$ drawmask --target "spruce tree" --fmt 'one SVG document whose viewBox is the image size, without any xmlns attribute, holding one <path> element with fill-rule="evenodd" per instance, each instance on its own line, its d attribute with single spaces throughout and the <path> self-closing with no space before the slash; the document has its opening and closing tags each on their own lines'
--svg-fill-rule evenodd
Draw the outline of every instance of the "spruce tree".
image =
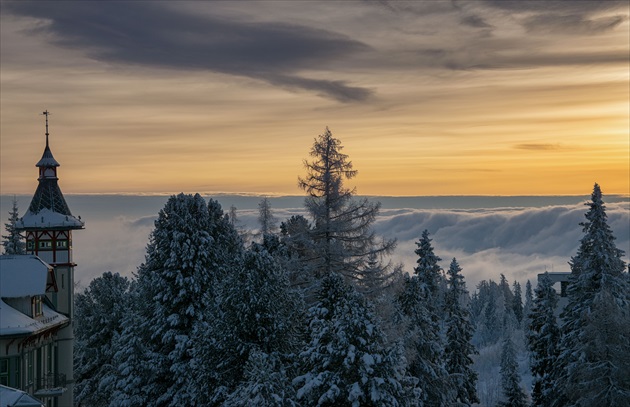
<svg viewBox="0 0 630 407">
<path fill-rule="evenodd" d="M 539 280 L 539 284 L 535 290 L 536 294 L 529 317 L 530 321 L 527 337 L 528 346 L 531 353 L 530 369 L 534 378 L 532 390 L 532 406 L 550 406 L 550 396 L 553 386 L 551 375 L 558 358 L 558 343 L 560 339 L 560 331 L 555 314 L 558 301 L 558 296 L 546 271 Z"/>
<path fill-rule="evenodd" d="M 122 346 L 117 355 L 121 375 L 112 405 L 195 405 L 199 389 L 191 388 L 194 361 L 191 356 L 193 327 L 204 319 L 212 302 L 206 298 L 209 292 L 223 273 L 222 266 L 234 257 L 239 241 L 234 230 L 216 202 L 211 200 L 207 205 L 202 196 L 180 194 L 170 198 L 159 214 L 147 248 L 145 262 L 139 267 L 133 305 L 129 313 L 121 341 Z"/>
<path fill-rule="evenodd" d="M 525 301 L 523 309 L 523 314 L 525 318 L 529 318 L 530 313 L 533 305 L 533 295 L 532 286 L 530 280 L 527 280 L 525 290 Z M 525 325 L 528 326 L 528 324 Z"/>
<path fill-rule="evenodd" d="M 501 356 L 501 383 L 503 394 L 503 399 L 497 404 L 502 407 L 528 407 L 527 396 L 520 384 L 521 378 L 518 372 L 518 364 L 515 349 L 511 338 L 508 334 L 504 339 Z"/>
<path fill-rule="evenodd" d="M 417 247 L 415 252 L 418 256 L 417 265 L 414 269 L 414 276 L 405 278 L 402 292 L 398 300 L 408 328 L 406 341 L 413 357 L 409 362 L 409 372 L 419 380 L 419 386 L 422 390 L 424 402 L 429 405 L 441 405 L 452 401 L 452 390 L 448 385 L 448 374 L 444 366 L 444 345 L 441 333 L 441 324 L 443 312 L 444 294 L 441 288 L 442 270 L 438 263 L 441 259 L 435 255 L 427 229 L 422 234 L 422 238 L 416 243 Z"/>
<path fill-rule="evenodd" d="M 446 323 L 446 342 L 445 353 L 446 369 L 449 375 L 451 383 L 455 385 L 456 393 L 455 400 L 464 405 L 469 405 L 480 402 L 476 391 L 477 374 L 472 368 L 473 362 L 471 355 L 479 354 L 477 349 L 470 343 L 475 329 L 470 321 L 470 315 L 467 308 L 463 303 L 468 294 L 461 268 L 454 257 L 447 272 L 448 278 L 448 290 L 445 301 L 447 318 Z"/>
<path fill-rule="evenodd" d="M 117 377 L 115 369 L 114 356 L 118 345 L 117 341 L 123 329 L 122 321 L 129 308 L 129 280 L 116 273 L 106 272 L 91 282 L 85 291 L 76 295 L 75 300 L 75 315 L 74 328 L 75 334 L 74 357 L 75 400 L 79 405 L 102 406 L 108 406 L 111 399 L 114 383 Z"/>
<path fill-rule="evenodd" d="M 304 351 L 299 355 L 302 374 L 295 378 L 293 383 L 297 388 L 297 398 L 303 405 L 314 406 L 399 406 L 413 403 L 412 389 L 408 389 L 412 382 L 405 376 L 403 359 L 397 347 L 389 348 L 372 308 L 363 296 L 336 274 L 331 274 L 323 278 L 317 302 L 309 311 L 310 340 Z"/>
<path fill-rule="evenodd" d="M 233 406 L 236 402 L 237 395 L 246 393 L 251 397 L 267 397 L 251 388 L 257 381 L 277 380 L 277 376 L 267 377 L 271 372 L 260 371 L 261 377 L 256 377 L 253 372 L 245 370 L 248 364 L 258 368 L 269 365 L 285 372 L 293 355 L 298 352 L 302 345 L 304 318 L 304 306 L 298 293 L 290 288 L 286 273 L 261 245 L 254 243 L 251 249 L 243 254 L 242 259 L 218 285 L 215 292 L 215 305 L 209 312 L 209 318 L 197 326 L 193 351 L 196 362 L 195 381 L 199 388 L 208 388 L 209 392 L 197 401 L 203 404 L 219 403 L 228 398 Z M 282 405 L 291 401 L 290 387 L 277 389 L 285 398 Z"/>
<path fill-rule="evenodd" d="M 371 253 L 388 254 L 394 249 L 395 240 L 377 239 L 371 227 L 379 212 L 380 204 L 369 202 L 366 198 L 355 199 L 355 189 L 349 189 L 344 185 L 345 181 L 354 178 L 357 173 L 347 155 L 342 153 L 343 147 L 340 140 L 334 137 L 327 127 L 325 132 L 316 138 L 310 152 L 313 161 L 304 161 L 307 176 L 298 178 L 298 186 L 308 194 L 304 204 L 314 223 L 310 232 L 313 243 L 313 258 L 310 260 L 316 273 L 321 276 L 335 272 L 340 273 L 353 280 L 358 280 Z"/>
<path fill-rule="evenodd" d="M 584 234 L 576 255 L 571 260 L 571 275 L 567 290 L 568 302 L 562 315 L 563 323 L 558 362 L 554 371 L 554 387 L 559 390 L 554 396 L 555 406 L 561 404 L 616 407 L 626 405 L 630 397 L 630 335 L 627 335 L 630 317 L 630 286 L 625 272 L 626 266 L 622 258 L 623 252 L 615 246 L 615 238 L 608 224 L 600 186 L 595 184 L 585 221 L 581 224 Z"/>
<path fill-rule="evenodd" d="M 4 254 L 10 255 L 13 254 L 20 255 L 26 253 L 26 246 L 24 240 L 24 238 L 20 232 L 16 227 L 16 224 L 19 219 L 19 214 L 18 209 L 17 200 L 14 196 L 12 203 L 12 208 L 9 214 L 8 222 L 4 224 L 7 235 L 2 235 L 3 241 L 3 248 Z"/>
<path fill-rule="evenodd" d="M 521 324 L 523 319 L 524 313 L 522 299 L 522 293 L 520 283 L 514 280 L 513 288 L 512 310 L 514 314 L 519 325 Z"/>
</svg>

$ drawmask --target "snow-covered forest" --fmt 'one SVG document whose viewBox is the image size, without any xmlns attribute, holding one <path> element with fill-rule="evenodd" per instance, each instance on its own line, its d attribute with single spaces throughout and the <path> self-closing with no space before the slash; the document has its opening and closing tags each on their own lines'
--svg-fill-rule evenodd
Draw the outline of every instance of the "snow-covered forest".
<svg viewBox="0 0 630 407">
<path fill-rule="evenodd" d="M 278 220 L 267 198 L 259 202 L 259 230 L 251 231 L 240 228 L 234 208 L 222 208 L 216 200 L 183 194 L 172 196 L 159 213 L 143 261 L 132 279 L 106 271 L 75 297 L 75 401 L 85 406 L 254 406 L 567 406 L 626 406 L 630 393 L 630 278 L 608 223 L 600 186 L 595 185 L 582 222 L 583 234 L 577 253 L 570 259 L 571 271 L 564 298 L 547 274 L 522 286 L 500 274 L 468 289 L 464 278 L 466 266 L 455 259 L 441 259 L 434 249 L 431 233 L 426 229 L 416 242 L 416 267 L 407 271 L 392 255 L 397 242 L 377 236 L 372 227 L 381 204 L 359 197 L 349 183 L 357 173 L 339 141 L 328 129 L 315 140 L 298 182 L 305 195 L 306 214 Z M 20 251 L 8 222 L 4 252 Z"/>
</svg>

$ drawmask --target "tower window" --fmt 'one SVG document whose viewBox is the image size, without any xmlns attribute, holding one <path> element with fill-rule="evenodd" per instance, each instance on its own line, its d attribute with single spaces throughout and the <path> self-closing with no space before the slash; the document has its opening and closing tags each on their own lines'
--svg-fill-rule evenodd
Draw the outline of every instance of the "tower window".
<svg viewBox="0 0 630 407">
<path fill-rule="evenodd" d="M 59 248 L 67 248 L 68 246 L 68 241 L 66 240 L 57 240 L 56 243 L 56 247 Z"/>
<path fill-rule="evenodd" d="M 52 249 L 52 242 L 50 241 L 39 241 L 39 249 L 45 250 L 49 250 Z"/>
</svg>

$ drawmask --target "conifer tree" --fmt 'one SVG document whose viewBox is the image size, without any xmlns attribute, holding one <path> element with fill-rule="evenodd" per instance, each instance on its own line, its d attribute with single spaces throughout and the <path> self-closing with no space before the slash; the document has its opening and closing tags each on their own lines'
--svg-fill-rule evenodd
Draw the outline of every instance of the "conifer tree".
<svg viewBox="0 0 630 407">
<path fill-rule="evenodd" d="M 302 331 L 304 323 L 304 306 L 298 294 L 290 288 L 286 272 L 279 267 L 275 260 L 261 245 L 254 243 L 251 249 L 244 254 L 240 263 L 232 269 L 218 285 L 215 295 L 215 307 L 210 310 L 209 317 L 197 327 L 193 352 L 197 367 L 194 380 L 198 388 L 208 388 L 209 394 L 197 400 L 203 404 L 220 403 L 226 397 L 233 406 L 237 401 L 237 394 L 246 394 L 250 397 L 271 397 L 271 394 L 263 395 L 252 388 L 258 381 L 277 380 L 278 376 L 268 377 L 272 372 L 259 370 L 260 377 L 256 377 L 253 372 L 244 370 L 248 363 L 260 370 L 264 366 L 285 371 L 293 353 L 297 353 L 302 345 Z M 282 405 L 290 402 L 290 387 L 276 389 L 284 397 Z"/>
<path fill-rule="evenodd" d="M 309 310 L 310 320 L 310 340 L 306 348 L 300 355 L 300 362 L 303 373 L 294 379 L 293 383 L 298 389 L 297 393 L 298 401 L 307 406 L 399 406 L 413 403 L 414 398 L 408 387 L 413 383 L 405 374 L 402 356 L 396 347 L 389 349 L 386 345 L 384 335 L 379 326 L 379 322 L 363 296 L 336 274 L 331 274 L 323 278 L 317 304 Z"/>
<path fill-rule="evenodd" d="M 128 292 L 130 284 L 129 280 L 116 273 L 106 272 L 91 282 L 85 291 L 76 295 L 75 300 L 75 320 L 74 325 L 75 337 L 74 356 L 75 400 L 79 405 L 102 406 L 108 406 L 112 396 L 113 386 L 116 376 L 114 358 L 118 339 L 123 329 L 122 323 L 124 315 L 128 312 L 129 300 Z"/>
<path fill-rule="evenodd" d="M 13 254 L 25 254 L 26 250 L 26 246 L 24 240 L 24 238 L 20 232 L 16 227 L 16 224 L 19 219 L 19 214 L 18 209 L 17 200 L 14 196 L 12 203 L 12 208 L 9 214 L 8 222 L 4 224 L 7 235 L 2 235 L 3 241 L 3 248 L 4 254 L 10 255 Z"/>
<path fill-rule="evenodd" d="M 523 314 L 525 318 L 529 318 L 530 313 L 533 305 L 533 295 L 532 286 L 530 280 L 527 280 L 525 290 L 525 301 L 523 309 Z"/>
<path fill-rule="evenodd" d="M 314 223 L 310 233 L 314 246 L 312 263 L 317 274 L 324 275 L 336 272 L 354 280 L 359 279 L 370 253 L 390 253 L 394 248 L 395 240 L 378 240 L 371 227 L 379 212 L 380 204 L 369 202 L 366 198 L 354 199 L 355 189 L 349 189 L 343 183 L 355 177 L 357 173 L 347 155 L 342 153 L 341 141 L 333 136 L 327 127 L 325 132 L 316 138 L 310 153 L 314 161 L 304 161 L 307 176 L 298 178 L 298 186 L 307 193 L 305 205 Z"/>
<path fill-rule="evenodd" d="M 439 265 L 440 258 L 434 252 L 428 230 L 425 229 L 420 240 L 416 244 L 417 248 L 414 253 L 418 256 L 417 265 L 414 269 L 414 272 L 418 277 L 427 290 L 427 294 L 435 301 L 439 302 L 442 298 L 441 288 L 442 269 Z M 440 304 L 433 302 L 437 308 Z"/>
<path fill-rule="evenodd" d="M 195 405 L 197 396 L 196 389 L 190 389 L 194 362 L 191 357 L 193 327 L 205 318 L 207 309 L 211 302 L 203 299 L 222 273 L 221 266 L 233 257 L 239 241 L 234 230 L 220 209 L 220 205 L 212 200 L 207 204 L 201 196 L 180 194 L 170 198 L 159 214 L 147 248 L 145 262 L 139 267 L 133 306 L 129 313 L 121 339 L 122 346 L 117 355 L 121 377 L 117 384 L 117 391 L 111 405 Z"/>
<path fill-rule="evenodd" d="M 550 394 L 553 389 L 553 384 L 551 380 L 551 374 L 556 363 L 558 355 L 558 343 L 560 339 L 560 331 L 555 314 L 558 301 L 558 297 L 548 273 L 546 272 L 540 279 L 536 290 L 536 294 L 530 315 L 530 323 L 527 338 L 528 346 L 531 353 L 531 359 L 530 366 L 534 379 L 532 391 L 532 406 L 550 406 Z"/>
<path fill-rule="evenodd" d="M 584 234 L 576 255 L 571 260 L 571 275 L 567 291 L 568 303 L 562 315 L 563 323 L 558 362 L 554 371 L 554 387 L 560 391 L 554 394 L 554 405 L 625 406 L 630 398 L 630 335 L 627 335 L 630 317 L 630 288 L 625 270 L 626 266 L 622 259 L 623 253 L 614 243 L 615 238 L 607 222 L 607 217 L 600 187 L 595 183 L 585 222 L 581 223 Z"/>
<path fill-rule="evenodd" d="M 465 406 L 480 402 L 476 390 L 477 373 L 472 369 L 473 361 L 471 356 L 479 353 L 471 343 L 474 328 L 470 321 L 470 317 L 467 307 L 462 303 L 468 294 L 461 268 L 454 257 L 447 272 L 449 286 L 445 301 L 447 317 L 446 324 L 446 344 L 445 351 L 446 369 L 450 377 L 450 381 L 454 384 L 457 394 L 454 399 Z"/>
<path fill-rule="evenodd" d="M 512 310 L 514 314 L 519 325 L 522 323 L 523 317 L 523 310 L 522 295 L 520 283 L 514 280 L 513 287 L 513 291 Z"/>
<path fill-rule="evenodd" d="M 515 349 L 511 338 L 508 334 L 504 340 L 502 349 L 501 360 L 501 384 L 503 392 L 503 398 L 498 405 L 502 407 L 528 407 L 527 396 L 520 384 L 521 378 L 518 372 L 518 364 Z"/>
<path fill-rule="evenodd" d="M 274 233 L 276 230 L 276 220 L 273 214 L 269 200 L 266 196 L 259 202 L 258 206 L 259 212 L 258 221 L 260 225 L 260 233 L 263 237 L 266 235 Z"/>
</svg>

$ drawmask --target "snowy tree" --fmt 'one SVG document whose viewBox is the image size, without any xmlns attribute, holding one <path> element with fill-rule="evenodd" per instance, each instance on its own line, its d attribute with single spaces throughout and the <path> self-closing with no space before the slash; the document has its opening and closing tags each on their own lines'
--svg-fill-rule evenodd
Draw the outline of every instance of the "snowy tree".
<svg viewBox="0 0 630 407">
<path fill-rule="evenodd" d="M 274 233 L 276 229 L 276 220 L 273 214 L 269 200 L 266 196 L 259 202 L 258 207 L 259 210 L 258 221 L 260 225 L 260 232 L 261 236 L 263 236 Z"/>
<path fill-rule="evenodd" d="M 440 324 L 433 311 L 427 302 L 428 296 L 426 286 L 417 275 L 411 277 L 405 276 L 403 288 L 398 298 L 400 324 L 406 327 L 404 335 L 409 374 L 418 379 L 418 386 L 421 392 L 421 400 L 424 405 L 446 405 L 454 399 L 452 389 L 449 385 L 448 373 L 444 365 L 444 345 L 440 333 Z"/>
<path fill-rule="evenodd" d="M 220 265 L 232 257 L 240 241 L 228 220 L 223 214 L 218 203 L 212 200 L 207 204 L 201 196 L 180 194 L 170 198 L 159 214 L 147 248 L 145 262 L 138 269 L 137 286 L 134 303 L 121 338 L 122 347 L 118 353 L 120 378 L 112 405 L 194 405 L 196 397 L 195 389 L 190 388 L 192 367 L 196 361 L 191 360 L 192 343 L 191 336 L 194 326 L 205 317 L 209 302 L 204 300 L 204 296 L 212 287 L 222 273 Z"/>
<path fill-rule="evenodd" d="M 514 280 L 513 288 L 512 310 L 514 314 L 519 325 L 522 323 L 524 312 L 523 308 L 522 297 L 522 293 L 520 283 Z"/>
<path fill-rule="evenodd" d="M 417 265 L 414 269 L 414 272 L 424 286 L 427 293 L 432 299 L 431 303 L 437 308 L 441 306 L 443 294 L 440 289 L 441 285 L 441 281 L 443 278 L 442 269 L 439 265 L 440 258 L 434 252 L 428 230 L 425 229 L 420 240 L 416 244 L 417 248 L 414 253 L 418 256 Z"/>
<path fill-rule="evenodd" d="M 503 392 L 503 400 L 497 405 L 504 407 L 528 407 L 527 395 L 520 384 L 521 379 L 518 370 L 518 364 L 514 344 L 509 334 L 504 340 L 502 349 L 501 360 L 501 384 Z"/>
<path fill-rule="evenodd" d="M 9 213 L 8 223 L 5 223 L 5 229 L 8 235 L 2 235 L 3 241 L 4 254 L 10 255 L 13 254 L 26 254 L 26 246 L 24 240 L 24 238 L 20 232 L 16 227 L 16 224 L 19 219 L 17 200 L 14 196 L 12 204 L 12 209 Z"/>
<path fill-rule="evenodd" d="M 555 314 L 558 301 L 558 297 L 547 271 L 540 279 L 536 290 L 536 294 L 529 317 L 531 321 L 527 335 L 527 341 L 531 356 L 530 366 L 534 379 L 532 391 L 532 406 L 550 406 L 550 393 L 553 389 L 553 384 L 551 380 L 551 374 L 556 363 L 558 354 L 558 343 L 560 339 L 560 331 Z"/>
<path fill-rule="evenodd" d="M 244 369 L 244 379 L 222 404 L 223 407 L 242 407 L 257 406 L 280 407 L 298 407 L 299 405 L 294 400 L 295 392 L 291 385 L 291 382 L 285 365 L 276 354 L 267 354 L 258 350 L 250 352 L 249 357 Z"/>
<path fill-rule="evenodd" d="M 447 316 L 446 325 L 446 338 L 445 357 L 446 369 L 450 377 L 450 381 L 454 384 L 457 394 L 455 400 L 465 405 L 469 405 L 479 402 L 476 390 L 477 373 L 470 367 L 474 364 L 471 355 L 479 354 L 477 349 L 470 343 L 475 329 L 470 321 L 468 309 L 463 303 L 468 294 L 461 268 L 454 257 L 447 272 L 448 278 L 448 290 L 445 300 L 445 307 Z"/>
<path fill-rule="evenodd" d="M 385 338 L 379 326 L 379 322 L 365 298 L 339 276 L 333 273 L 325 277 L 322 282 L 318 303 L 310 309 L 310 342 L 300 356 L 303 373 L 292 381 L 297 388 L 298 401 L 310 406 L 396 406 L 413 405 L 415 401 L 414 392 L 409 388 L 413 383 L 404 373 L 404 361 L 397 347 L 389 348 L 385 345 Z"/>
<path fill-rule="evenodd" d="M 313 253 L 317 255 L 312 260 L 316 274 L 325 275 L 334 272 L 341 273 L 348 278 L 355 280 L 359 278 L 368 258 L 371 253 L 390 253 L 394 248 L 395 240 L 378 240 L 371 227 L 380 210 L 380 203 L 371 203 L 366 198 L 354 199 L 355 190 L 346 188 L 343 181 L 353 179 L 357 173 L 347 155 L 340 152 L 343 148 L 339 139 L 335 138 L 327 127 L 325 132 L 316 138 L 310 153 L 314 161 L 304 161 L 307 175 L 303 178 L 298 177 L 298 186 L 308 194 L 304 204 L 314 222 L 311 234 L 314 246 Z"/>
<path fill-rule="evenodd" d="M 523 314 L 525 318 L 529 318 L 530 313 L 533 305 L 533 295 L 532 286 L 530 280 L 527 280 L 525 290 L 525 301 L 523 309 Z"/>
<path fill-rule="evenodd" d="M 554 387 L 560 391 L 553 396 L 555 405 L 567 404 L 581 406 L 624 406 L 630 398 L 630 365 L 629 361 L 630 343 L 628 332 L 630 308 L 630 286 L 625 272 L 626 265 L 622 259 L 623 253 L 614 243 L 615 238 L 607 222 L 607 217 L 600 187 L 595 184 L 586 216 L 587 221 L 582 223 L 584 235 L 580 242 L 577 254 L 571 260 L 571 275 L 567 290 L 568 302 L 562 315 L 563 321 L 558 361 L 554 374 Z"/>
<path fill-rule="evenodd" d="M 75 316 L 74 329 L 75 333 L 74 372 L 76 382 L 75 387 L 75 400 L 79 405 L 102 406 L 108 406 L 112 395 L 113 386 L 117 376 L 115 370 L 114 357 L 118 339 L 123 329 L 122 323 L 124 315 L 128 312 L 129 298 L 128 292 L 130 283 L 126 277 L 122 277 L 117 273 L 107 272 L 92 281 L 85 291 L 76 295 L 75 300 Z"/>
<path fill-rule="evenodd" d="M 210 311 L 209 317 L 197 327 L 193 352 L 197 363 L 194 381 L 198 387 L 210 387 L 209 400 L 201 399 L 196 401 L 206 403 L 217 403 L 227 396 L 233 406 L 236 401 L 236 395 L 245 392 L 252 397 L 264 397 L 250 386 L 270 380 L 275 381 L 278 377 L 257 377 L 245 370 L 248 362 L 260 368 L 267 363 L 284 371 L 283 362 L 287 366 L 290 354 L 297 353 L 302 344 L 302 330 L 304 323 L 304 306 L 297 292 L 291 289 L 285 271 L 280 268 L 273 257 L 259 244 L 254 243 L 251 249 L 244 254 L 240 263 L 231 270 L 216 288 L 215 305 Z M 277 390 L 289 398 L 288 388 Z M 289 403 L 289 399 L 283 398 L 281 406 Z M 266 397 L 279 396 L 279 393 L 269 393 Z M 260 375 L 268 375 L 272 373 L 260 371 Z"/>
</svg>

